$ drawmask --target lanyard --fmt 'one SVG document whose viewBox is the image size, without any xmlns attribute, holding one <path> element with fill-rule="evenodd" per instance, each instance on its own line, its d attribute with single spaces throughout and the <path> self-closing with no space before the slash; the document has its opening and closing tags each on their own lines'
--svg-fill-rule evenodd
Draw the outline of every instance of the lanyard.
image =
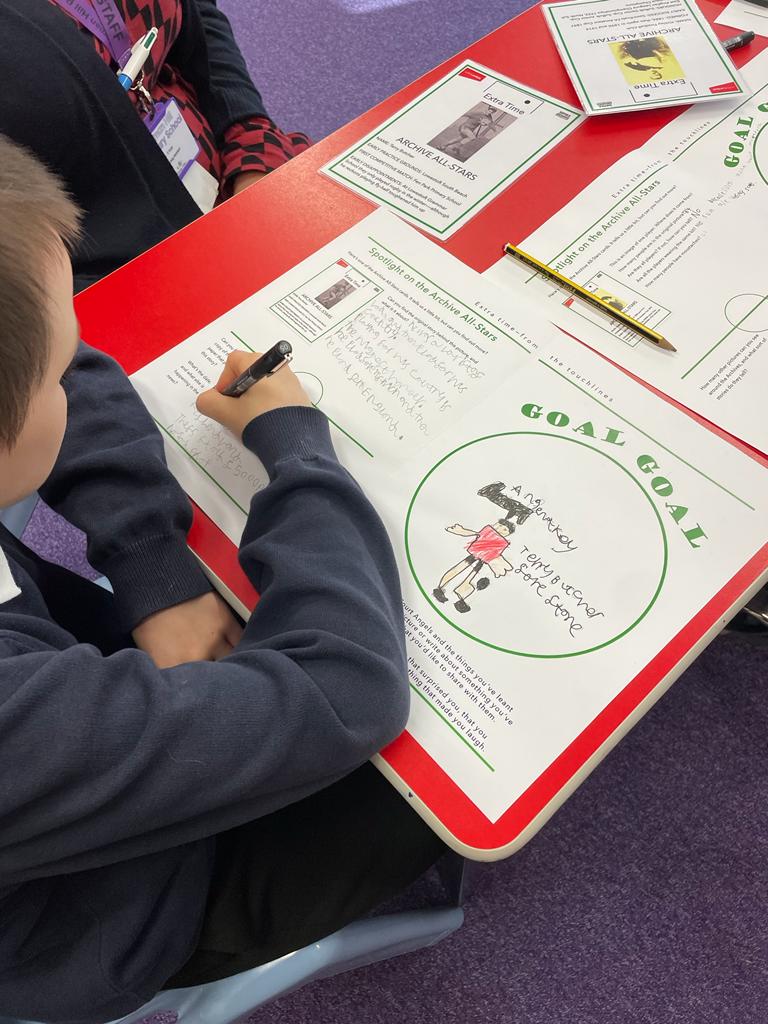
<svg viewBox="0 0 768 1024">
<path fill-rule="evenodd" d="M 54 0 L 52 1 L 65 10 L 82 25 L 86 28 L 108 48 L 115 62 L 122 67 L 130 52 L 132 43 L 124 21 L 114 0 Z"/>
</svg>

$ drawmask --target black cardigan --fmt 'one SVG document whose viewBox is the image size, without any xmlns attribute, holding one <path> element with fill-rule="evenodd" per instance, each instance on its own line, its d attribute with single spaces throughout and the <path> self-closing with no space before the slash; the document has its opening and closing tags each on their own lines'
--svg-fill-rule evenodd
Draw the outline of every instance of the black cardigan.
<svg viewBox="0 0 768 1024">
<path fill-rule="evenodd" d="M 29 148 L 61 176 L 85 214 L 84 238 L 73 259 L 78 289 L 107 274 L 199 216 L 200 211 L 143 124 L 115 76 L 74 21 L 47 0 L 0 0 L 0 132 Z M 196 88 L 201 108 L 219 139 L 230 125 L 247 117 L 267 115 L 260 95 L 252 83 L 226 17 L 217 9 L 216 0 L 181 0 L 182 29 L 167 58 Z"/>
</svg>

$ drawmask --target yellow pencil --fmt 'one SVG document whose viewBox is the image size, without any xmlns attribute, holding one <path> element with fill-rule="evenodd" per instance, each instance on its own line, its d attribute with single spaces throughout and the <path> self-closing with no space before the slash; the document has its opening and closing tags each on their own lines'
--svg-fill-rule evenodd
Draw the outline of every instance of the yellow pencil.
<svg viewBox="0 0 768 1024">
<path fill-rule="evenodd" d="M 553 281 L 633 330 L 662 349 L 674 352 L 676 348 L 659 333 L 611 305 L 586 289 L 510 243 L 504 246 L 505 253 L 519 260 L 531 269 Z"/>
</svg>

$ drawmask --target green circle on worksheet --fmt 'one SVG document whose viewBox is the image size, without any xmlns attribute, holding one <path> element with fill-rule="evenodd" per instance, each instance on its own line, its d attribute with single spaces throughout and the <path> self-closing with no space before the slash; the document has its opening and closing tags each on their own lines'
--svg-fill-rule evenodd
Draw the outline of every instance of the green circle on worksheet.
<svg viewBox="0 0 768 1024">
<path fill-rule="evenodd" d="M 734 296 L 727 301 L 724 310 L 725 317 L 732 327 L 748 333 L 764 332 L 768 326 L 768 310 L 765 305 L 765 296 L 755 293 L 741 293 Z"/>
<path fill-rule="evenodd" d="M 765 130 L 768 125 L 766 122 L 759 130 L 754 138 L 753 147 L 753 155 L 755 166 L 762 181 L 768 185 L 768 134 Z"/>
<path fill-rule="evenodd" d="M 410 502 L 405 525 L 406 555 L 415 583 L 436 614 L 467 638 L 500 652 L 531 658 L 568 658 L 597 651 L 627 635 L 646 617 L 662 590 L 668 563 L 668 541 L 657 505 L 669 500 L 649 493 L 641 480 L 615 458 L 616 446 L 603 439 L 596 424 L 588 442 L 572 436 L 576 423 L 563 426 L 561 435 L 527 430 L 479 437 L 447 453 L 421 480 Z"/>
</svg>

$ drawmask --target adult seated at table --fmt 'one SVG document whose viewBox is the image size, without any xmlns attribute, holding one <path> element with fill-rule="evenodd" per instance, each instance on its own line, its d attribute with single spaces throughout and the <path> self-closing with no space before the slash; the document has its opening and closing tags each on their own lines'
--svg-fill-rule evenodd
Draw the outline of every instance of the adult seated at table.
<svg viewBox="0 0 768 1024">
<path fill-rule="evenodd" d="M 202 211 L 250 185 L 311 144 L 305 134 L 281 132 L 269 118 L 260 95 L 250 77 L 227 18 L 211 0 L 0 0 L 0 75 L 5 85 L 0 96 L 0 124 L 4 133 L 33 152 L 59 174 L 85 214 L 84 237 L 74 257 L 76 289 L 88 285 L 200 216 Z M 159 35 L 133 88 L 126 91 L 116 77 L 129 51 L 154 26 Z M 166 114 L 165 131 L 180 112 L 186 126 L 169 135 L 166 156 L 150 128 Z M 167 157 L 175 155 L 176 169 Z"/>
</svg>

